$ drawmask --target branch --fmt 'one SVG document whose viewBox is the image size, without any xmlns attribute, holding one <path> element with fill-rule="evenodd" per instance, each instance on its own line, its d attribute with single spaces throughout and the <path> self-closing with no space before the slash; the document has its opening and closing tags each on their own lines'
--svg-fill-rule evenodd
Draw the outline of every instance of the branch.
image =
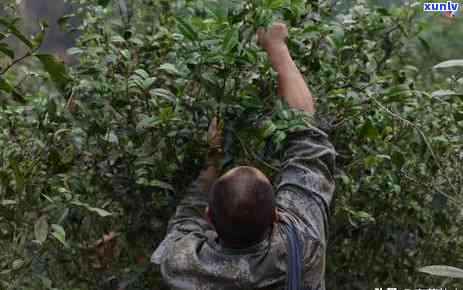
<svg viewBox="0 0 463 290">
<path fill-rule="evenodd" d="M 252 156 L 253 158 L 267 167 L 272 170 L 278 172 L 279 170 L 279 169 L 263 160 L 254 152 L 249 148 L 246 147 L 243 141 L 233 129 L 232 131 L 234 135 L 238 140 L 241 146 L 247 154 Z"/>
<path fill-rule="evenodd" d="M 8 71 L 14 66 L 18 63 L 25 59 L 26 58 L 31 56 L 32 54 L 32 52 L 30 51 L 26 53 L 26 54 L 10 63 L 7 67 L 0 72 L 0 75 L 3 75 Z"/>
<path fill-rule="evenodd" d="M 41 46 L 41 43 L 34 48 L 34 49 L 29 51 L 24 55 L 10 63 L 7 67 L 0 72 L 0 76 L 5 74 L 7 72 L 14 66 L 26 58 L 31 56 L 39 50 Z"/>
<path fill-rule="evenodd" d="M 427 137 L 424 133 L 419 127 L 419 126 L 415 124 L 395 113 L 394 113 L 388 109 L 374 98 L 369 98 L 371 99 L 384 111 L 393 117 L 401 121 L 407 125 L 415 129 L 422 138 L 425 143 L 427 148 L 431 154 L 432 157 L 435 163 L 439 169 L 443 172 L 444 172 L 444 168 L 434 151 Z M 459 191 L 451 181 L 449 177 L 445 174 L 442 174 L 449 185 L 453 190 L 455 194 L 459 194 Z"/>
<path fill-rule="evenodd" d="M 398 25 L 392 28 L 385 33 L 383 40 L 384 40 L 383 47 L 384 51 L 384 55 L 382 59 L 378 62 L 377 68 L 377 72 L 383 70 L 385 63 L 391 56 L 394 49 L 394 45 L 390 38 L 390 35 L 394 32 L 400 28 L 400 26 Z"/>
<path fill-rule="evenodd" d="M 431 183 L 427 183 L 422 180 L 419 181 L 407 174 L 404 170 L 400 170 L 399 174 L 418 185 L 422 186 L 423 185 L 429 188 L 434 190 L 438 193 L 445 197 L 451 202 L 455 205 L 461 207 L 463 206 L 463 203 L 454 198 L 446 193 L 442 191 L 435 186 Z"/>
</svg>

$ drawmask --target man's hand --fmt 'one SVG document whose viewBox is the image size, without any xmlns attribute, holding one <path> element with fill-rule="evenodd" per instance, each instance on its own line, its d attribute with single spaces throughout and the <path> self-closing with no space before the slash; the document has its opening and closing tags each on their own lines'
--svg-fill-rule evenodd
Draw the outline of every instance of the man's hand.
<svg viewBox="0 0 463 290">
<path fill-rule="evenodd" d="M 288 35 L 288 30 L 285 23 L 281 22 L 275 22 L 271 27 L 267 28 L 258 28 L 257 33 L 258 42 L 261 46 L 263 48 L 267 51 L 271 50 L 275 47 L 285 46 Z"/>
<path fill-rule="evenodd" d="M 221 132 L 220 123 L 218 117 L 213 117 L 213 118 L 210 123 L 208 130 L 208 142 L 210 147 L 213 148 L 217 149 L 221 149 L 222 145 L 222 136 Z"/>
</svg>

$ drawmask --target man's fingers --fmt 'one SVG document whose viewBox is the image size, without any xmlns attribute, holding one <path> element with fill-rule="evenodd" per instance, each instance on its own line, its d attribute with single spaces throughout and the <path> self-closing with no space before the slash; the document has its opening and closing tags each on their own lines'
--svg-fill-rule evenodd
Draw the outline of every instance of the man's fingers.
<svg viewBox="0 0 463 290">
<path fill-rule="evenodd" d="M 266 32 L 266 28 L 262 27 L 259 27 L 257 30 L 257 38 L 259 42 L 262 41 L 264 36 Z"/>
<path fill-rule="evenodd" d="M 278 16 L 276 19 L 274 24 L 282 24 L 286 25 L 286 24 L 283 17 L 282 16 Z"/>
<path fill-rule="evenodd" d="M 283 21 L 278 21 L 276 22 L 275 22 L 273 26 L 274 28 L 279 30 L 281 34 L 282 33 L 287 34 L 287 27 L 285 22 Z"/>
<path fill-rule="evenodd" d="M 214 117 L 213 117 L 210 123 L 208 130 L 208 141 L 211 146 L 221 146 L 222 142 L 221 134 L 220 129 L 220 121 L 218 117 L 216 116 Z"/>
<path fill-rule="evenodd" d="M 211 121 L 210 123 L 208 132 L 210 137 L 212 138 L 217 134 L 218 126 L 218 120 L 217 116 L 214 116 Z"/>
</svg>

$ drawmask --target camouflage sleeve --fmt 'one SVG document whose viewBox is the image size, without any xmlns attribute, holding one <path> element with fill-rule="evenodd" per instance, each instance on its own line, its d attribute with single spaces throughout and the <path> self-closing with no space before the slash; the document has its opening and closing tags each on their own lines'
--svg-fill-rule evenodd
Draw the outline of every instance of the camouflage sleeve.
<svg viewBox="0 0 463 290">
<path fill-rule="evenodd" d="M 180 202 L 178 205 L 175 213 L 170 220 L 168 225 L 166 237 L 165 238 L 154 252 L 151 259 L 152 263 L 161 264 L 168 250 L 171 245 L 185 236 L 193 232 L 201 234 L 213 229 L 211 227 L 203 217 L 204 210 L 208 204 L 208 198 L 206 193 L 200 191 L 197 182 L 194 182 L 189 188 L 185 197 Z"/>
<path fill-rule="evenodd" d="M 208 198 L 207 193 L 200 191 L 196 181 L 189 188 L 186 195 L 178 205 L 174 216 L 170 219 L 168 227 L 168 233 L 176 231 L 180 234 L 188 234 L 192 232 L 210 230 L 211 228 L 204 218 L 204 211 L 208 204 Z"/>
<path fill-rule="evenodd" d="M 326 241 L 327 221 L 328 210 L 333 194 L 335 186 L 333 174 L 335 163 L 335 157 L 336 153 L 333 145 L 329 142 L 327 134 L 315 127 L 307 126 L 305 129 L 289 134 L 286 140 L 286 147 L 285 147 L 281 173 L 277 185 L 277 202 L 279 209 L 296 217 L 302 224 L 304 228 L 304 232 L 309 232 L 311 236 L 319 240 L 324 245 Z"/>
</svg>

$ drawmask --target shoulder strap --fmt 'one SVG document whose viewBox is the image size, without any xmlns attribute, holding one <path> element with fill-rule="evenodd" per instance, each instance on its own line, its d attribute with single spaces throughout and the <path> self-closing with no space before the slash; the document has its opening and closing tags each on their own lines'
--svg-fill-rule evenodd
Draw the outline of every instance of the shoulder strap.
<svg viewBox="0 0 463 290">
<path fill-rule="evenodd" d="M 288 266 L 287 269 L 286 290 L 301 290 L 302 274 L 302 254 L 302 243 L 300 239 L 296 229 L 293 224 L 281 223 L 282 230 L 287 242 L 287 251 L 288 257 L 287 262 Z"/>
</svg>

